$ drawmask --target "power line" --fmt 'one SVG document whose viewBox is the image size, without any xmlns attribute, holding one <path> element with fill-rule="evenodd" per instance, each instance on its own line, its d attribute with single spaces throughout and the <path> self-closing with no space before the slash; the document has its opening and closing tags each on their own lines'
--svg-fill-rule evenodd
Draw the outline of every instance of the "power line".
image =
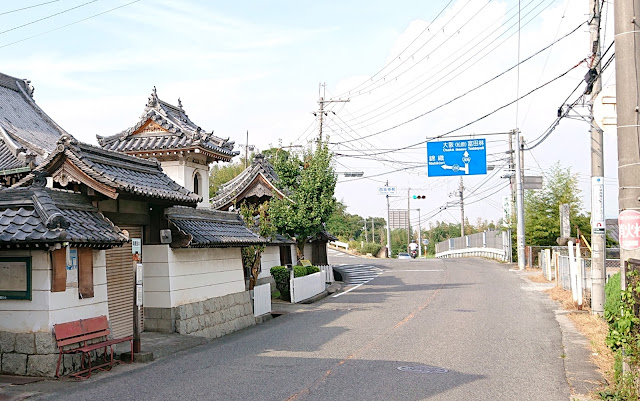
<svg viewBox="0 0 640 401">
<path fill-rule="evenodd" d="M 397 59 L 399 59 L 402 54 L 421 36 L 427 31 L 428 31 L 431 26 L 449 6 L 454 0 L 450 0 L 444 7 L 436 16 L 428 26 L 407 46 L 396 56 L 388 63 L 384 66 L 377 72 L 368 79 L 350 90 L 345 92 L 338 97 L 341 97 L 346 95 L 350 95 L 352 91 L 354 91 L 358 88 L 371 80 L 379 74 L 392 63 Z"/>
<path fill-rule="evenodd" d="M 369 156 L 385 153 L 390 153 L 401 150 L 407 149 L 421 145 L 436 139 L 442 138 L 450 134 L 458 131 L 482 120 L 513 104 L 517 101 L 526 97 L 565 76 L 584 62 L 586 60 L 581 60 L 581 61 L 566 71 L 523 95 L 512 101 L 499 107 L 488 113 L 474 120 L 456 128 L 424 141 L 385 152 L 366 154 Z M 423 116 L 425 114 L 422 114 L 404 122 L 380 132 L 380 133 L 392 130 L 415 120 Z"/>
<path fill-rule="evenodd" d="M 90 19 L 110 12 L 130 5 L 138 2 L 142 0 L 135 0 L 128 3 L 122 5 L 88 17 L 75 21 L 41 33 L 6 44 L 0 46 L 0 49 L 28 40 L 59 30 L 78 23 L 83 22 Z"/>
<path fill-rule="evenodd" d="M 42 21 L 53 17 L 59 15 L 63 14 L 70 11 L 87 5 L 99 1 L 97 0 L 92 0 L 87 2 L 59 12 L 50 15 L 30 22 L 21 25 L 2 31 L 0 31 L 0 35 L 23 27 Z"/>
<path fill-rule="evenodd" d="M 16 12 L 21 11 L 32 8 L 38 7 L 44 5 L 49 4 L 60 1 L 61 0 L 51 0 L 53 1 L 49 1 L 42 3 L 21 8 L 8 11 L 0 13 L 0 16 Z"/>
<path fill-rule="evenodd" d="M 553 46 L 556 43 L 566 38 L 578 30 L 578 29 L 586 23 L 583 22 L 567 34 L 541 49 L 504 71 L 488 80 L 454 98 L 431 109 L 417 116 L 412 119 L 398 125 L 375 133 L 360 137 L 363 139 L 378 135 L 417 119 L 427 115 L 466 96 L 488 84 L 513 70 L 521 64 L 526 62 Z"/>
</svg>

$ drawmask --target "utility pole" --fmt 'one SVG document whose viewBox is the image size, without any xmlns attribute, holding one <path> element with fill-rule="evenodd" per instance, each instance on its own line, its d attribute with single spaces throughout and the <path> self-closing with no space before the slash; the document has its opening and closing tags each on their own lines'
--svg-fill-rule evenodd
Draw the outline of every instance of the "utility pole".
<svg viewBox="0 0 640 401">
<path fill-rule="evenodd" d="M 368 219 L 364 218 L 364 226 L 365 238 L 365 242 L 368 242 L 368 235 L 367 224 L 367 220 Z"/>
<path fill-rule="evenodd" d="M 465 237 L 464 224 L 464 218 L 465 220 L 464 213 L 464 195 L 463 193 L 464 189 L 463 180 L 463 176 L 460 176 L 459 193 L 460 200 L 461 220 L 461 237 Z"/>
<path fill-rule="evenodd" d="M 420 222 L 421 217 L 420 208 L 417 209 L 419 215 L 418 226 L 418 235 L 419 257 L 422 257 L 422 247 L 421 228 L 421 220 Z"/>
<path fill-rule="evenodd" d="M 517 216 L 517 251 L 518 265 L 520 270 L 524 270 L 525 266 L 525 236 L 524 229 L 525 231 L 524 218 L 524 193 L 523 188 L 522 163 L 523 159 L 521 157 L 522 150 L 521 143 L 520 130 L 516 128 L 515 133 L 516 144 L 515 142 L 517 153 L 515 158 L 516 164 L 516 194 Z"/>
<path fill-rule="evenodd" d="M 510 207 L 511 205 L 510 223 L 513 222 L 516 215 L 516 196 L 515 173 L 516 175 L 514 160 L 513 137 L 513 133 L 509 133 L 509 171 L 512 175 L 509 177 L 510 183 L 511 196 L 511 200 Z"/>
<path fill-rule="evenodd" d="M 593 104 L 601 90 L 601 84 L 600 73 L 601 69 L 600 36 L 600 19 L 601 15 L 600 0 L 589 0 L 590 22 L 590 37 L 589 44 L 593 57 L 591 68 L 595 70 L 597 74 L 592 88 L 590 105 L 591 139 L 591 178 L 598 177 L 602 179 L 604 175 L 603 152 L 603 131 L 597 125 L 593 116 Z M 592 245 L 592 293 L 591 304 L 592 314 L 602 316 L 604 312 L 605 292 L 604 286 L 605 282 L 605 266 L 606 232 L 596 232 L 592 229 L 591 241 Z M 602 210 L 598 211 L 598 205 L 594 202 L 592 193 L 591 212 L 591 216 L 596 216 L 602 214 Z M 594 189 L 592 184 L 592 192 Z"/>
<path fill-rule="evenodd" d="M 375 243 L 375 230 L 374 219 L 375 218 L 371 217 L 371 221 L 372 237 L 372 243 Z"/>
<path fill-rule="evenodd" d="M 387 203 L 387 244 L 388 256 L 390 259 L 392 255 L 391 240 L 390 218 L 390 216 L 389 196 L 387 193 L 386 197 Z M 388 183 L 387 181 L 387 185 L 388 187 Z"/>
<path fill-rule="evenodd" d="M 319 84 L 319 93 L 321 87 L 323 90 L 322 96 L 319 96 L 318 104 L 319 108 L 316 115 L 318 119 L 318 143 L 322 142 L 323 134 L 323 117 L 328 115 L 324 110 L 324 104 L 343 102 L 349 102 L 350 99 L 335 99 L 324 100 L 324 88 L 326 87 L 326 83 Z"/>
<path fill-rule="evenodd" d="M 640 210 L 640 188 L 638 184 L 638 167 L 640 163 L 640 93 L 638 85 L 640 81 L 640 27 L 637 12 L 640 8 L 640 0 L 615 0 L 614 5 L 615 37 L 616 93 L 616 98 L 618 153 L 619 212 L 627 210 Z M 621 288 L 626 289 L 626 263 L 629 258 L 640 259 L 640 249 L 628 250 L 621 248 Z"/>
<path fill-rule="evenodd" d="M 408 241 L 407 246 L 407 251 L 409 251 L 410 250 L 409 245 L 411 242 L 411 235 L 410 214 L 410 188 L 408 188 L 407 191 L 407 237 Z"/>
</svg>

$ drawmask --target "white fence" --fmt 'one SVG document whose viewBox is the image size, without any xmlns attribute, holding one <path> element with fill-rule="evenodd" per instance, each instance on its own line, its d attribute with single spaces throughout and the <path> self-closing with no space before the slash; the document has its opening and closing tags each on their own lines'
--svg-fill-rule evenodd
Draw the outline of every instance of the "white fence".
<svg viewBox="0 0 640 401">
<path fill-rule="evenodd" d="M 271 313 L 271 298 L 270 283 L 266 283 L 266 284 L 255 286 L 253 290 L 253 296 L 254 316 L 261 316 L 265 314 Z"/>
<path fill-rule="evenodd" d="M 292 303 L 297 303 L 303 301 L 321 293 L 325 290 L 325 273 L 320 272 L 305 276 L 291 279 L 290 282 L 290 294 Z"/>
<path fill-rule="evenodd" d="M 334 276 L 333 269 L 331 265 L 319 265 L 321 266 L 316 266 L 322 271 L 320 272 L 324 274 L 325 279 L 325 283 L 330 284 L 334 282 L 335 281 Z"/>
<path fill-rule="evenodd" d="M 337 241 L 331 241 L 328 243 L 336 247 L 341 247 L 347 250 L 349 249 L 349 244 L 345 242 Z"/>
</svg>

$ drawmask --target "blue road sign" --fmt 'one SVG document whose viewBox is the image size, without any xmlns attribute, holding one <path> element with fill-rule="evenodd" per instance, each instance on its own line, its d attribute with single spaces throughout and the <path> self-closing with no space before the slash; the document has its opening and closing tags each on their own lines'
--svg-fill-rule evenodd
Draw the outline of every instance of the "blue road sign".
<svg viewBox="0 0 640 401">
<path fill-rule="evenodd" d="M 428 177 L 445 176 L 472 175 L 477 175 L 486 174 L 487 169 L 486 162 L 486 152 L 485 139 L 471 139 L 467 140 L 448 141 L 432 142 L 427 142 L 428 172 Z"/>
</svg>

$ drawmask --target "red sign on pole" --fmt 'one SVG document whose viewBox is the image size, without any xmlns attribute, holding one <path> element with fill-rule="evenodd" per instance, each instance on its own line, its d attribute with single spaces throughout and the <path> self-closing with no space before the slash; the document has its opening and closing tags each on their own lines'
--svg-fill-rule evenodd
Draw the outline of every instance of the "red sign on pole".
<svg viewBox="0 0 640 401">
<path fill-rule="evenodd" d="M 634 250 L 640 248 L 640 212 L 633 210 L 625 210 L 619 214 L 618 222 L 619 226 L 619 240 L 621 248 L 627 250 Z"/>
</svg>

